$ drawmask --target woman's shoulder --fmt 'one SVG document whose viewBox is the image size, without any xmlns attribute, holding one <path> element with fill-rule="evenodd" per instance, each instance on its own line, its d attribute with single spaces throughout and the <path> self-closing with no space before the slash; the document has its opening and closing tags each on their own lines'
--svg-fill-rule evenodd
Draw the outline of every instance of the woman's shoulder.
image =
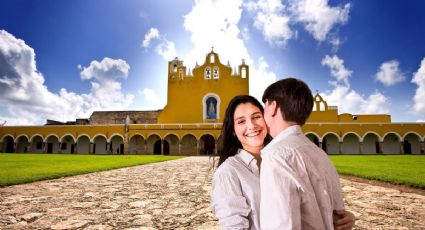
<svg viewBox="0 0 425 230">
<path fill-rule="evenodd" d="M 228 158 L 215 170 L 214 175 L 214 177 L 233 177 L 237 176 L 238 168 L 238 162 L 235 158 L 235 156 L 232 156 Z"/>
</svg>

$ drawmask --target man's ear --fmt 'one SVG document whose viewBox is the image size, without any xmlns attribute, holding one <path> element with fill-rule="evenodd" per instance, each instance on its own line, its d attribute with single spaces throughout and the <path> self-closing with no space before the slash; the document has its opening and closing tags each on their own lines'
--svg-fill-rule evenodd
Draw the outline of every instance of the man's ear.
<svg viewBox="0 0 425 230">
<path fill-rule="evenodd" d="M 278 111 L 278 107 L 276 101 L 270 101 L 268 106 L 269 106 L 270 110 L 274 112 L 272 112 L 272 117 L 276 116 Z"/>
</svg>

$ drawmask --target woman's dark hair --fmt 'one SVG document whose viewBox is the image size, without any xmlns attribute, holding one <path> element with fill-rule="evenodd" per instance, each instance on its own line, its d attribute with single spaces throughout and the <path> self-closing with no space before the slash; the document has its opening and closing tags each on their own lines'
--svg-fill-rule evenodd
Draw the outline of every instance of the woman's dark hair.
<svg viewBox="0 0 425 230">
<path fill-rule="evenodd" d="M 218 144 L 218 154 L 219 156 L 218 167 L 229 157 L 237 154 L 238 150 L 242 148 L 241 142 L 238 139 L 236 135 L 234 135 L 234 114 L 237 106 L 241 104 L 250 103 L 255 106 L 259 108 L 262 113 L 264 113 L 263 107 L 257 99 L 249 95 L 240 95 L 236 96 L 230 101 L 225 113 L 221 134 Z M 272 139 L 268 134 L 265 139 L 264 144 L 265 146 Z"/>
</svg>

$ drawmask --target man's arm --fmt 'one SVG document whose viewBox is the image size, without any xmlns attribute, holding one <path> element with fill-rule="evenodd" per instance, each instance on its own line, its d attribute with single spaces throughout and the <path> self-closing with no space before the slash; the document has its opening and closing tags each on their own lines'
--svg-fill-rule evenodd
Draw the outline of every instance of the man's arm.
<svg viewBox="0 0 425 230">
<path fill-rule="evenodd" d="M 272 156 L 272 154 L 264 154 L 264 156 L 261 164 L 260 183 L 261 191 L 260 214 L 260 221 L 261 229 L 265 230 L 268 229 L 301 229 L 301 216 L 300 205 L 301 199 L 299 195 L 297 187 L 295 183 L 294 173 L 287 163 L 283 160 Z"/>
</svg>

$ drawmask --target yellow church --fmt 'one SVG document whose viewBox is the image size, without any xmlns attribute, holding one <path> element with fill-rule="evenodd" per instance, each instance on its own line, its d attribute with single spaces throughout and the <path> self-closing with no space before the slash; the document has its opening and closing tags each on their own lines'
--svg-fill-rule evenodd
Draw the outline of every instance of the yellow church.
<svg viewBox="0 0 425 230">
<path fill-rule="evenodd" d="M 227 104 L 235 95 L 248 94 L 250 73 L 248 65 L 243 62 L 235 68 L 228 63 L 222 64 L 217 53 L 212 51 L 206 55 L 203 65 L 196 64 L 192 70 L 183 65 L 183 61 L 176 58 L 168 62 L 167 104 L 162 110 L 150 111 L 96 111 L 87 119 L 76 119 L 76 121 L 66 123 L 48 120 L 45 126 L 0 126 L 0 153 L 52 153 L 75 154 L 151 154 L 174 155 L 210 155 L 216 152 L 224 114 Z M 329 106 L 317 93 L 314 97 L 315 103 L 313 111 L 303 129 L 310 140 L 330 154 L 425 154 L 425 123 L 392 123 L 390 115 L 384 114 L 359 115 L 346 113 L 338 114 L 337 106 Z"/>
</svg>

